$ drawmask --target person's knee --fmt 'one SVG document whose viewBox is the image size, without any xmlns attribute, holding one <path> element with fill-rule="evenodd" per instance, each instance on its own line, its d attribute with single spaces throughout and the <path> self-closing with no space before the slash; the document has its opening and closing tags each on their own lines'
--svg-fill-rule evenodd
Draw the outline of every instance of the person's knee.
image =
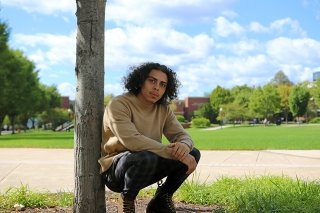
<svg viewBox="0 0 320 213">
<path fill-rule="evenodd" d="M 154 153 L 149 151 L 139 151 L 141 152 L 137 152 L 131 157 L 135 158 L 135 164 L 144 165 L 156 165 L 159 157 Z"/>
<path fill-rule="evenodd" d="M 201 157 L 201 154 L 199 150 L 195 148 L 193 148 L 193 149 L 190 153 L 195 159 L 197 163 L 198 163 Z"/>
</svg>

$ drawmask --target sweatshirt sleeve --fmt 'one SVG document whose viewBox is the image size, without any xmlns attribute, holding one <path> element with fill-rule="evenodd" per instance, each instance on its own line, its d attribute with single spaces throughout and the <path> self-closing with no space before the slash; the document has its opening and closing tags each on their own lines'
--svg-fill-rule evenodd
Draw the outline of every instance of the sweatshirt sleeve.
<svg viewBox="0 0 320 213">
<path fill-rule="evenodd" d="M 111 101 L 106 110 L 104 116 L 104 121 L 113 133 L 124 147 L 131 151 L 143 151 L 145 150 L 150 151 L 162 157 L 170 159 L 172 158 L 169 153 L 167 146 L 157 141 L 147 137 L 141 134 L 137 129 L 134 124 L 131 120 L 131 111 L 127 105 L 118 99 L 118 100 Z"/>
<path fill-rule="evenodd" d="M 170 142 L 179 142 L 184 143 L 190 148 L 190 152 L 193 149 L 194 145 L 194 144 L 190 136 L 185 130 L 176 118 L 175 114 L 168 108 L 168 114 L 165 125 L 164 130 L 164 134 Z"/>
</svg>

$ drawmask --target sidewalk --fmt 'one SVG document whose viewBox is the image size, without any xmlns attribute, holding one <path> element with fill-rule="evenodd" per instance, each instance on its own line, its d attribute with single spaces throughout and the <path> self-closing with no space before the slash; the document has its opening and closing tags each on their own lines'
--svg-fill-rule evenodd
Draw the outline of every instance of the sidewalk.
<svg viewBox="0 0 320 213">
<path fill-rule="evenodd" d="M 202 157 L 194 174 L 189 177 L 191 179 L 209 183 L 222 176 L 243 177 L 252 175 L 256 176 L 261 175 L 286 175 L 295 178 L 297 177 L 309 181 L 316 180 L 320 180 L 320 150 L 264 150 L 262 151 L 201 151 Z M 29 186 L 31 190 L 35 190 L 55 192 L 64 191 L 72 191 L 74 187 L 74 170 L 73 149 L 20 149 L 0 148 L 0 193 L 2 193 L 11 186 L 18 187 L 22 184 Z"/>
</svg>

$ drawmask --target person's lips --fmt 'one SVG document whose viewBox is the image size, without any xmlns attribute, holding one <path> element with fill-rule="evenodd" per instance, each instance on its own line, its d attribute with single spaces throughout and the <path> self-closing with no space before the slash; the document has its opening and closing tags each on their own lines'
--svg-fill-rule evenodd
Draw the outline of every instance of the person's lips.
<svg viewBox="0 0 320 213">
<path fill-rule="evenodd" d="M 151 94 L 150 92 L 151 96 L 158 98 L 159 96 L 159 94 L 157 93 L 151 92 Z"/>
</svg>

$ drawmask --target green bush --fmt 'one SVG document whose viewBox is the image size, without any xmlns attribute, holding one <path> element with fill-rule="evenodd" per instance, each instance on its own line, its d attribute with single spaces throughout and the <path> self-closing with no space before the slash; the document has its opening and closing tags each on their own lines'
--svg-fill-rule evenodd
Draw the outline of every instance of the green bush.
<svg viewBox="0 0 320 213">
<path fill-rule="evenodd" d="M 176 115 L 177 120 L 181 123 L 185 123 L 185 119 L 184 116 L 180 115 Z"/>
<path fill-rule="evenodd" d="M 308 122 L 311 123 L 320 123 L 320 117 L 316 117 L 312 119 Z"/>
<path fill-rule="evenodd" d="M 192 127 L 197 128 L 205 128 L 210 126 L 210 120 L 206 118 L 200 117 L 196 117 L 198 118 L 193 118 L 192 121 Z"/>
</svg>

